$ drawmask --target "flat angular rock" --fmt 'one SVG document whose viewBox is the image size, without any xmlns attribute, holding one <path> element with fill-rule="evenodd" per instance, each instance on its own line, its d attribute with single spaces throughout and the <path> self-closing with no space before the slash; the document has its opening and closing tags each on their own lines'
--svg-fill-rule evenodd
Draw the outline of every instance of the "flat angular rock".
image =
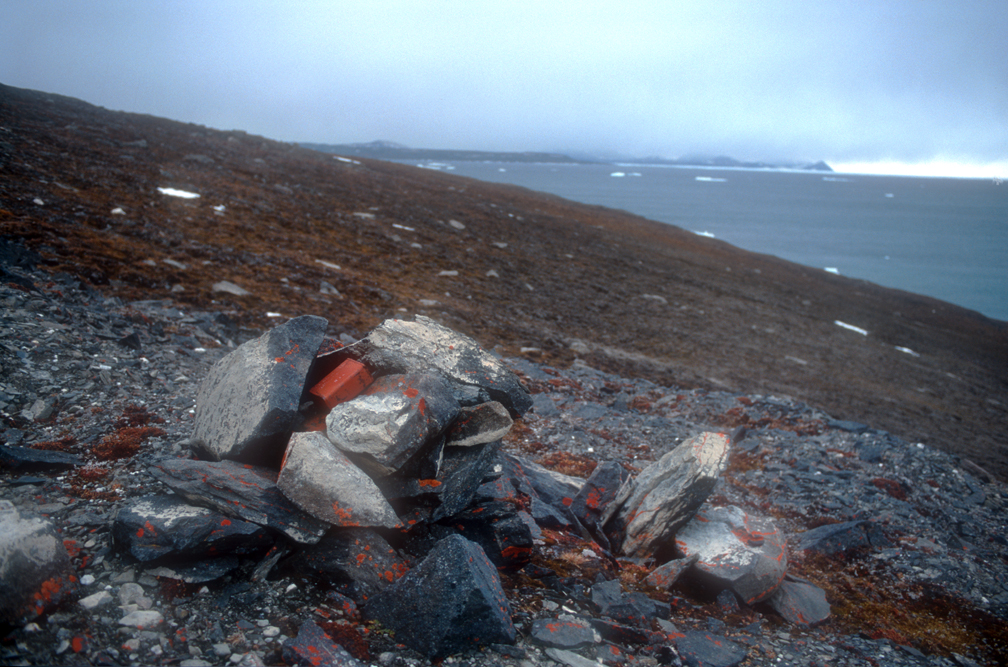
<svg viewBox="0 0 1008 667">
<path fill-rule="evenodd" d="M 651 621 L 657 618 L 668 618 L 670 614 L 669 606 L 653 600 L 642 593 L 636 592 L 629 593 L 623 590 L 620 580 L 612 580 L 595 584 L 591 590 L 591 601 L 599 608 L 599 613 L 621 623 L 638 626 L 644 628 L 650 627 Z"/>
<path fill-rule="evenodd" d="M 629 480 L 631 474 L 621 465 L 614 461 L 607 461 L 599 464 L 585 482 L 573 499 L 571 510 L 581 523 L 590 527 L 598 525 L 605 508 L 614 501 L 619 490 L 625 482 Z"/>
<path fill-rule="evenodd" d="M 230 459 L 255 464 L 277 466 L 297 417 L 306 378 L 329 323 L 322 317 L 302 316 L 290 320 L 255 339 L 245 343 L 216 363 L 199 388 L 196 403 L 193 442 L 207 458 L 214 460 Z"/>
<path fill-rule="evenodd" d="M 0 467 L 7 468 L 21 468 L 27 470 L 40 470 L 50 468 L 79 466 L 83 463 L 76 455 L 57 451 L 39 450 L 28 447 L 0 445 Z"/>
<path fill-rule="evenodd" d="M 394 511 L 371 478 L 355 465 L 321 433 L 310 432 L 292 434 L 277 482 L 278 488 L 301 509 L 319 519 L 339 527 L 378 527 L 395 528 L 401 525 Z"/>
<path fill-rule="evenodd" d="M 76 592 L 77 582 L 67 550 L 50 521 L 41 518 L 22 516 L 10 501 L 0 499 L 0 622 L 13 625 L 22 625 L 57 606 Z"/>
<path fill-rule="evenodd" d="M 530 639 L 539 645 L 562 649 L 576 649 L 602 642 L 601 635 L 585 620 L 538 619 L 531 624 Z"/>
<path fill-rule="evenodd" d="M 193 560 L 217 556 L 250 554 L 267 549 L 273 542 L 273 538 L 262 526 L 230 517 L 203 507 L 190 506 L 178 495 L 155 495 L 140 498 L 120 509 L 113 522 L 112 537 L 117 547 L 143 563 L 163 559 Z"/>
<path fill-rule="evenodd" d="M 745 648 L 739 644 L 731 641 L 724 636 L 700 631 L 689 631 L 685 633 L 672 633 L 670 636 L 683 662 L 690 667 L 734 667 L 742 662 L 748 656 Z"/>
<path fill-rule="evenodd" d="M 811 627 L 828 619 L 830 615 L 830 606 L 826 599 L 825 591 L 811 583 L 787 576 L 779 588 L 768 600 L 768 604 L 788 622 L 805 627 Z"/>
<path fill-rule="evenodd" d="M 338 588 L 358 602 L 365 600 L 409 572 L 408 564 L 396 552 L 383 537 L 368 529 L 333 529 L 317 544 L 303 549 L 286 561 L 282 567 L 323 581 L 329 585 Z"/>
<path fill-rule="evenodd" d="M 727 464 L 730 438 L 723 433 L 705 432 L 686 441 L 644 469 L 636 478 L 625 484 L 603 514 L 601 521 L 612 545 L 625 555 L 639 557 L 649 556 L 667 544 L 680 528 L 689 521 L 707 498 Z"/>
<path fill-rule="evenodd" d="M 309 620 L 304 622 L 299 628 L 297 637 L 284 642 L 282 653 L 283 660 L 286 664 L 301 667 L 358 667 L 363 665 L 342 647 L 332 641 L 318 625 Z"/>
<path fill-rule="evenodd" d="M 568 650 L 550 647 L 545 651 L 548 656 L 558 663 L 570 667 L 597 667 L 599 663 Z"/>
<path fill-rule="evenodd" d="M 464 447 L 492 442 L 503 438 L 510 430 L 513 424 L 513 420 L 505 407 L 500 402 L 492 401 L 477 406 L 462 408 L 446 434 L 447 446 Z"/>
<path fill-rule="evenodd" d="M 845 552 L 854 549 L 865 547 L 886 547 L 891 545 L 890 541 L 886 538 L 879 525 L 871 521 L 854 521 L 841 523 L 824 525 L 799 534 L 795 536 L 796 551 L 811 551 L 829 555 Z"/>
<path fill-rule="evenodd" d="M 692 571 L 717 589 L 730 589 L 749 605 L 765 600 L 777 590 L 786 574 L 787 560 L 784 537 L 771 520 L 752 517 L 737 506 L 705 508 L 680 530 L 675 541 L 677 550 L 685 557 L 696 555 L 698 559 Z"/>
<path fill-rule="evenodd" d="M 379 476 L 395 473 L 426 446 L 436 446 L 436 440 L 458 414 L 460 408 L 444 381 L 435 374 L 410 373 L 406 375 L 389 375 L 376 379 L 363 394 L 352 400 L 337 405 L 326 418 L 327 434 L 330 440 L 370 475 Z"/>
<path fill-rule="evenodd" d="M 454 534 L 438 542 L 424 561 L 405 576 L 369 600 L 364 609 L 364 615 L 395 631 L 396 640 L 429 657 L 439 657 L 493 643 L 512 644 L 517 636 L 510 615 L 510 609 L 495 569 L 479 546 Z"/>
<path fill-rule="evenodd" d="M 511 481 L 516 489 L 526 494 L 540 499 L 562 513 L 573 504 L 574 498 L 584 485 L 584 480 L 550 470 L 529 460 L 504 453 L 502 457 L 503 470 L 502 477 Z"/>
<path fill-rule="evenodd" d="M 176 458 L 162 460 L 148 469 L 153 476 L 177 493 L 194 504 L 211 508 L 224 514 L 281 531 L 296 542 L 309 544 L 318 542 L 329 527 L 326 523 L 304 512 L 284 495 L 276 485 L 276 473 L 268 469 L 230 461 L 212 462 Z"/>
<path fill-rule="evenodd" d="M 191 563 L 181 563 L 170 566 L 162 565 L 145 569 L 145 574 L 156 577 L 175 579 L 190 584 L 207 582 L 216 580 L 238 569 L 240 563 L 237 557 L 231 556 L 220 556 L 214 558 L 204 559 Z"/>
<path fill-rule="evenodd" d="M 646 584 L 657 588 L 670 589 L 697 561 L 699 556 L 695 554 L 689 557 L 670 561 L 654 569 L 645 579 Z"/>
<path fill-rule="evenodd" d="M 384 322 L 361 340 L 321 359 L 320 369 L 333 368 L 346 358 L 353 358 L 362 362 L 376 375 L 426 370 L 436 370 L 455 385 L 479 387 L 486 391 L 490 398 L 503 404 L 513 417 L 521 416 L 532 406 L 532 399 L 516 375 L 495 357 L 485 351 L 472 339 L 441 325 L 426 317 L 417 316 L 413 322 L 391 319 Z"/>
</svg>

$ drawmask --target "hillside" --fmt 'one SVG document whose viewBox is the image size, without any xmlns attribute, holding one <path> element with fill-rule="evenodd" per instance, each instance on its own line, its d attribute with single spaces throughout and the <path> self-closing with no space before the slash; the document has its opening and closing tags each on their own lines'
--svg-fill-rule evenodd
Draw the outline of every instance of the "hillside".
<svg viewBox="0 0 1008 667">
<path fill-rule="evenodd" d="M 522 189 L 362 158 L 352 161 L 239 132 L 224 132 L 147 116 L 109 111 L 65 97 L 0 86 L 0 236 L 21 239 L 38 253 L 45 270 L 73 274 L 107 293 L 128 300 L 169 298 L 190 308 L 224 310 L 241 326 L 255 330 L 279 321 L 269 315 L 322 314 L 337 324 L 334 333 L 363 334 L 387 317 L 425 314 L 502 351 L 566 367 L 577 357 L 593 367 L 662 383 L 794 396 L 842 419 L 858 421 L 959 454 L 1008 480 L 1008 325 L 943 302 L 788 263 L 629 214 L 575 203 Z M 218 281 L 229 281 L 250 292 L 245 297 L 212 290 Z M 158 187 L 200 194 L 191 200 L 163 194 Z M 838 320 L 868 331 L 867 336 L 834 324 Z"/>
</svg>

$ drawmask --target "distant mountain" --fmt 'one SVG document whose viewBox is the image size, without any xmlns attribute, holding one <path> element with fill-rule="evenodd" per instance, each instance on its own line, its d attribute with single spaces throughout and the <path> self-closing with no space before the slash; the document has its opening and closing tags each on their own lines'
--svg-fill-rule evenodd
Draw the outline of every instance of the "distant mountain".
<svg viewBox="0 0 1008 667">
<path fill-rule="evenodd" d="M 303 147 L 322 152 L 351 157 L 361 157 L 386 160 L 457 161 L 548 163 L 610 164 L 621 163 L 734 168 L 769 169 L 798 169 L 830 172 L 834 171 L 823 160 L 812 164 L 790 162 L 778 163 L 742 161 L 726 156 L 707 157 L 695 155 L 672 159 L 653 157 L 640 158 L 620 156 L 614 154 L 602 155 L 577 152 L 573 155 L 545 152 L 503 152 L 410 148 L 393 142 L 383 141 L 374 141 L 366 143 L 338 144 L 300 143 Z"/>
</svg>

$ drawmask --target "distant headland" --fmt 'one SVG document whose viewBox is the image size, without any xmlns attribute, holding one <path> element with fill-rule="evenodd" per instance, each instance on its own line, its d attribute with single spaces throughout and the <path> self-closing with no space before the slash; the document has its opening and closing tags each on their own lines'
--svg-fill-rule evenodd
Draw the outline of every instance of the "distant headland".
<svg viewBox="0 0 1008 667">
<path fill-rule="evenodd" d="M 694 155 L 671 159 L 656 157 L 637 158 L 633 157 L 603 158 L 588 154 L 572 156 L 566 154 L 545 152 L 504 152 L 464 150 L 412 148 L 384 140 L 365 143 L 341 144 L 299 143 L 303 147 L 322 152 L 351 157 L 360 157 L 393 161 L 415 160 L 532 163 L 603 164 L 627 163 L 649 165 L 695 167 L 743 168 L 752 169 L 795 169 L 828 172 L 834 171 L 826 162 L 821 160 L 816 163 L 744 161 L 725 156 L 710 156 Z"/>
</svg>

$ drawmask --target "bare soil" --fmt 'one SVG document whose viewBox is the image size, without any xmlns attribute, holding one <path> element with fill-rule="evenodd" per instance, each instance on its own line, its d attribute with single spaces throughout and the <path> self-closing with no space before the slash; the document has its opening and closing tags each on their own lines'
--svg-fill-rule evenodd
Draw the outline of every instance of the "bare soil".
<svg viewBox="0 0 1008 667">
<path fill-rule="evenodd" d="M 350 161 L 237 131 L 224 132 L 147 116 L 108 111 L 71 98 L 0 86 L 0 236 L 18 238 L 37 252 L 46 271 L 69 273 L 126 300 L 172 298 L 189 309 L 226 310 L 242 327 L 263 328 L 279 321 L 266 315 L 318 314 L 331 319 L 335 333 L 363 334 L 388 317 L 424 313 L 509 355 L 524 355 L 563 367 L 578 357 L 599 369 L 667 384 L 792 396 L 840 418 L 864 423 L 966 457 L 1008 481 L 1008 324 L 944 302 L 800 266 L 622 212 L 577 203 L 523 189 L 373 160 Z M 251 292 L 240 298 L 211 288 L 224 279 Z M 200 193 L 196 200 L 161 195 L 159 187 Z M 867 336 L 836 325 L 836 320 L 867 330 Z M 339 294 L 320 292 L 323 280 Z"/>
</svg>

